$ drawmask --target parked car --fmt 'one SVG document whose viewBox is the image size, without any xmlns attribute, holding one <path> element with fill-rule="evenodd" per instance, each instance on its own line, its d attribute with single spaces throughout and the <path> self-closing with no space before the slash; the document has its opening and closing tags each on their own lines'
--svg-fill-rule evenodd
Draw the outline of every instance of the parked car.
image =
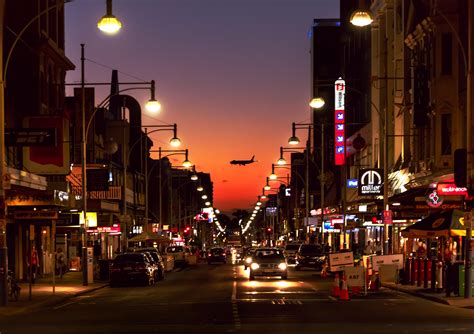
<svg viewBox="0 0 474 334">
<path fill-rule="evenodd" d="M 175 265 L 183 265 L 186 263 L 185 248 L 184 246 L 178 246 L 174 245 L 176 246 L 168 246 L 166 249 L 166 254 L 172 255 L 174 259 Z"/>
<path fill-rule="evenodd" d="M 283 279 L 287 279 L 288 275 L 287 270 L 287 266 L 285 258 L 282 251 L 275 248 L 258 248 L 252 258 L 252 262 L 250 266 L 249 280 L 254 280 L 256 276 L 279 276 Z"/>
<path fill-rule="evenodd" d="M 153 285 L 155 281 L 156 267 L 149 259 L 149 255 L 142 253 L 124 253 L 116 256 L 112 263 L 110 270 L 110 286 L 113 287 L 123 283 L 127 283 L 136 282 L 148 285 Z"/>
<path fill-rule="evenodd" d="M 298 251 L 301 244 L 299 243 L 290 243 L 286 244 L 283 251 L 288 264 L 295 264 L 296 262 L 296 255 Z"/>
<path fill-rule="evenodd" d="M 226 264 L 227 260 L 225 249 L 220 247 L 215 247 L 210 249 L 207 255 L 207 259 L 208 263 L 209 264 L 213 263 L 218 262 L 225 264 Z"/>
<path fill-rule="evenodd" d="M 155 248 L 140 248 L 133 251 L 143 253 L 148 253 L 151 257 L 154 264 L 156 266 L 155 281 L 162 280 L 164 279 L 165 275 L 165 264 L 163 259 L 161 255 L 157 249 Z"/>
<path fill-rule="evenodd" d="M 296 255 L 296 260 L 295 269 L 298 270 L 305 267 L 317 269 L 321 269 L 327 257 L 324 254 L 322 245 L 316 244 L 302 244 L 299 249 Z"/>
</svg>

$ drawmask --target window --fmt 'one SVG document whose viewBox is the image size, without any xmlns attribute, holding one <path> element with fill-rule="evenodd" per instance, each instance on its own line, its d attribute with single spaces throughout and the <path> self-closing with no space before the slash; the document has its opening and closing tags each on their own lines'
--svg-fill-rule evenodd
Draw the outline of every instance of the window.
<svg viewBox="0 0 474 334">
<path fill-rule="evenodd" d="M 441 114 L 441 155 L 449 155 L 451 154 L 452 146 L 451 138 L 452 128 L 452 115 L 449 113 L 444 113 L 446 114 Z"/>
<path fill-rule="evenodd" d="M 441 39 L 441 74 L 444 75 L 451 75 L 452 73 L 452 34 L 450 33 L 443 33 Z"/>
</svg>

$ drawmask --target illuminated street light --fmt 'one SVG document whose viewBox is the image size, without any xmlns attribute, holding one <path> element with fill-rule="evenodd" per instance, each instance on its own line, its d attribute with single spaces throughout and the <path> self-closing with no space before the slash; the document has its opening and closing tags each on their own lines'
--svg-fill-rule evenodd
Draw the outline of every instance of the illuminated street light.
<svg viewBox="0 0 474 334">
<path fill-rule="evenodd" d="M 210 206 L 212 204 L 208 201 L 206 202 L 205 203 L 206 206 Z"/>
<path fill-rule="evenodd" d="M 186 168 L 191 168 L 193 165 L 191 161 L 189 160 L 188 159 L 188 150 L 186 149 L 185 155 L 185 159 L 182 164 L 183 167 Z"/>
<path fill-rule="evenodd" d="M 316 97 L 311 100 L 309 104 L 311 108 L 315 109 L 319 109 L 323 107 L 325 104 L 325 103 L 324 99 L 320 97 Z"/>
<path fill-rule="evenodd" d="M 152 113 L 158 113 L 161 109 L 161 105 L 155 98 L 155 82 L 153 79 L 151 82 L 151 97 L 150 99 L 145 106 L 146 110 Z"/>
<path fill-rule="evenodd" d="M 359 27 L 363 27 L 369 25 L 373 22 L 373 20 L 370 13 L 366 10 L 358 10 L 354 11 L 350 18 L 350 22 L 354 25 Z"/>
<path fill-rule="evenodd" d="M 201 192 L 205 189 L 201 186 L 198 186 L 196 190 L 200 192 Z"/>
<path fill-rule="evenodd" d="M 272 172 L 269 176 L 269 180 L 272 180 L 273 181 L 278 179 L 278 177 L 272 170 Z"/>
<path fill-rule="evenodd" d="M 208 196 L 204 194 L 205 195 L 203 195 L 200 197 L 205 200 L 209 197 Z"/>
<path fill-rule="evenodd" d="M 195 173 L 191 175 L 190 179 L 194 181 L 198 180 L 198 178 L 197 173 L 196 175 Z M 201 189 L 201 190 L 198 189 L 198 191 L 203 191 L 202 190 L 202 186 Z"/>
<path fill-rule="evenodd" d="M 97 25 L 98 27 L 101 31 L 111 35 L 116 33 L 121 29 L 122 25 L 122 24 L 119 19 L 112 14 L 112 0 L 107 0 L 106 3 L 106 14 L 99 20 Z"/>
</svg>

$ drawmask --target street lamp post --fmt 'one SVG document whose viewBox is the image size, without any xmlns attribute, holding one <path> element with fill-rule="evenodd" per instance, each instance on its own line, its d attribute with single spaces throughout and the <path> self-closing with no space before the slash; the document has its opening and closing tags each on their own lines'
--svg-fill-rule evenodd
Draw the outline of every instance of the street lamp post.
<svg viewBox="0 0 474 334">
<path fill-rule="evenodd" d="M 151 134 L 160 131 L 173 131 L 173 137 L 169 140 L 170 145 L 176 147 L 180 145 L 181 143 L 180 139 L 177 136 L 177 124 L 172 124 L 168 125 L 144 125 L 139 128 L 145 128 L 145 140 Z M 131 145 L 128 151 L 127 156 L 124 162 L 124 168 L 123 187 L 124 187 L 122 203 L 123 207 L 123 214 L 125 218 L 127 211 L 127 190 L 127 172 L 129 161 L 130 161 L 131 153 L 138 143 L 142 142 L 142 137 L 140 137 Z M 145 159 L 145 217 L 146 225 L 148 222 L 148 197 L 149 193 L 148 189 L 148 154 L 146 154 Z M 148 128 L 156 128 L 149 132 L 148 133 Z"/>
<path fill-rule="evenodd" d="M 309 226 L 309 219 L 310 215 L 309 210 L 310 203 L 309 192 L 309 163 L 311 154 L 310 149 L 311 151 L 311 131 L 313 127 L 313 124 L 302 124 L 292 123 L 292 135 L 288 141 L 289 145 L 298 145 L 300 142 L 299 138 L 296 135 L 296 129 L 307 129 L 308 131 L 306 146 L 305 150 L 306 154 L 305 178 L 305 211 L 306 225 Z"/>
<path fill-rule="evenodd" d="M 159 192 L 159 223 L 162 227 L 163 225 L 163 215 L 162 202 L 163 204 L 162 197 L 162 158 L 164 158 L 170 156 L 180 154 L 184 154 L 186 159 L 182 162 L 182 166 L 185 168 L 189 168 L 193 166 L 193 165 L 188 159 L 188 149 L 174 150 L 163 150 L 160 146 L 158 150 L 150 150 L 150 154 L 152 152 L 158 152 L 159 156 Z M 162 153 L 170 153 L 164 156 L 163 157 Z"/>
<path fill-rule="evenodd" d="M 137 87 L 127 88 L 108 96 L 95 108 L 87 123 L 86 120 L 85 89 L 85 67 L 84 44 L 81 44 L 81 96 L 82 126 L 82 195 L 83 217 L 83 223 L 81 227 L 82 246 L 83 266 L 82 264 L 83 274 L 83 285 L 88 286 L 87 249 L 87 229 L 88 225 L 87 216 L 87 139 L 90 126 L 98 110 L 102 107 L 113 97 L 125 91 L 137 89 L 149 89 L 151 92 L 151 98 L 146 108 L 152 111 L 158 111 L 157 104 L 159 105 L 154 98 L 154 94 L 155 86 L 154 81 L 148 82 L 137 82 L 127 83 L 127 85 L 137 85 L 150 84 L 151 87 Z"/>
</svg>

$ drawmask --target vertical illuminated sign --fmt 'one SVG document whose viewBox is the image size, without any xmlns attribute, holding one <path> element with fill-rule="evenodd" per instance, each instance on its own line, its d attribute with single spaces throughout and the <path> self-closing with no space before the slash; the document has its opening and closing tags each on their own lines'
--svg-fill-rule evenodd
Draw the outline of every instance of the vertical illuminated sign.
<svg viewBox="0 0 474 334">
<path fill-rule="evenodd" d="M 341 78 L 335 81 L 335 146 L 335 165 L 345 165 L 345 100 L 345 81 Z"/>
</svg>

